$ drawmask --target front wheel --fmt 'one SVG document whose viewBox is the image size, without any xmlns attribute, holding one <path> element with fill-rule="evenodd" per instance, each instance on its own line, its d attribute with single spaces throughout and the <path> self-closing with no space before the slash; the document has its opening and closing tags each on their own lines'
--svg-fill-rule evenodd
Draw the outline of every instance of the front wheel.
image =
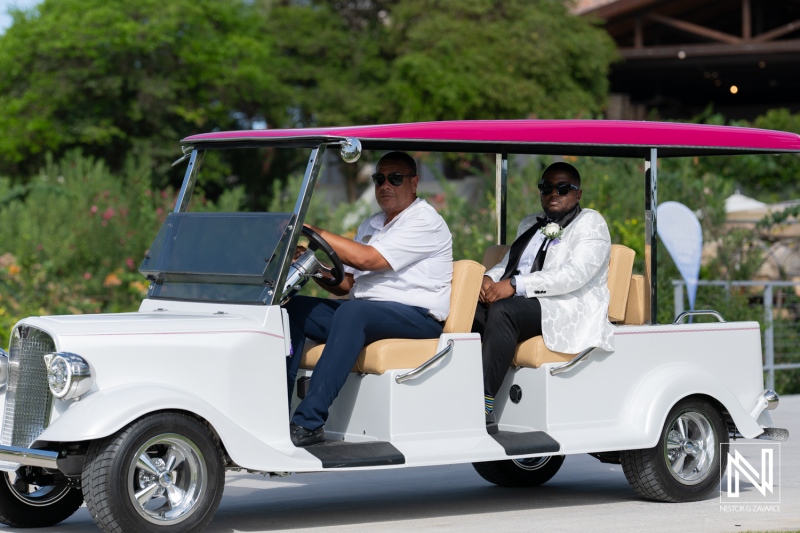
<svg viewBox="0 0 800 533">
<path fill-rule="evenodd" d="M 528 487 L 541 485 L 548 481 L 557 473 L 564 461 L 564 455 L 519 459 L 473 463 L 473 467 L 481 477 L 494 484 L 507 487 Z"/>
<path fill-rule="evenodd" d="M 12 473 L 6 472 L 0 473 L 0 523 L 15 527 L 27 528 L 52 526 L 61 522 L 73 514 L 83 504 L 83 497 L 80 489 L 67 478 L 57 473 L 53 474 L 37 467 L 23 467 Z"/>
<path fill-rule="evenodd" d="M 92 444 L 89 449 L 83 473 L 82 484 L 87 507 L 96 524 L 107 533 L 120 533 L 129 531 L 183 533 L 202 531 L 213 517 L 221 499 L 224 486 L 224 470 L 220 446 L 203 423 L 192 417 L 176 413 L 159 413 L 136 421 L 116 434 Z"/>
<path fill-rule="evenodd" d="M 698 399 L 687 399 L 680 402 L 670 411 L 656 446 L 650 449 L 625 451 L 621 453 L 621 465 L 628 481 L 639 495 L 652 500 L 671 502 L 697 501 L 707 497 L 718 488 L 721 477 L 727 465 L 727 455 L 729 439 L 727 427 L 718 410 L 706 401 Z"/>
</svg>

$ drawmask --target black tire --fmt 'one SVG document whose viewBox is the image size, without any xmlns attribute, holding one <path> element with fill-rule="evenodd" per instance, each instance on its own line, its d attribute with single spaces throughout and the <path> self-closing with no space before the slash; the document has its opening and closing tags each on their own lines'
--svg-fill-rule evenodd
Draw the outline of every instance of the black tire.
<svg viewBox="0 0 800 533">
<path fill-rule="evenodd" d="M 69 479 L 59 474 L 49 474 L 36 467 L 22 467 L 14 473 L 0 472 L 0 522 L 13 527 L 28 528 L 46 527 L 58 524 L 73 514 L 83 504 L 83 496 L 77 484 L 72 484 Z"/>
<path fill-rule="evenodd" d="M 177 413 L 158 413 L 136 421 L 115 434 L 90 445 L 82 476 L 82 487 L 88 510 L 96 524 L 107 533 L 152 532 L 186 533 L 202 531 L 213 518 L 222 496 L 225 474 L 221 448 L 205 425 L 193 417 Z M 168 493 L 176 498 L 174 505 L 167 498 Z M 138 493 L 143 497 L 139 502 L 134 495 Z"/>
<path fill-rule="evenodd" d="M 529 487 L 542 485 L 548 481 L 557 473 L 564 461 L 564 455 L 557 455 L 523 459 L 472 463 L 474 468 L 482 478 L 496 485 L 507 487 Z"/>
<path fill-rule="evenodd" d="M 722 474 L 727 466 L 727 457 L 729 438 L 726 424 L 718 410 L 704 399 L 686 399 L 675 405 L 668 415 L 657 445 L 651 449 L 623 451 L 621 455 L 621 465 L 628 481 L 639 495 L 648 499 L 667 502 L 687 502 L 705 499 L 718 489 Z"/>
</svg>

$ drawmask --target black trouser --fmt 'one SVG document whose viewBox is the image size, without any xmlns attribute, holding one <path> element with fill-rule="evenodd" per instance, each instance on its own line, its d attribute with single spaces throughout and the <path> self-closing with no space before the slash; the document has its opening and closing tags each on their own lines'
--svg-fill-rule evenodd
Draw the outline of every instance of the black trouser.
<svg viewBox="0 0 800 533">
<path fill-rule="evenodd" d="M 492 398 L 496 395 L 513 360 L 517 344 L 523 341 L 542 334 L 541 319 L 541 307 L 537 298 L 511 297 L 496 301 L 488 306 L 478 302 L 472 330 L 481 334 L 484 383 L 484 393 Z"/>
</svg>

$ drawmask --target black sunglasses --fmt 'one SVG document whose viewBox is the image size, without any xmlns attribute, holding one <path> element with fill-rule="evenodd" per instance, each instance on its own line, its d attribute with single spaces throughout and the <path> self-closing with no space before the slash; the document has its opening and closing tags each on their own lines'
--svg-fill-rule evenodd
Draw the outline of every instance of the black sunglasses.
<svg viewBox="0 0 800 533">
<path fill-rule="evenodd" d="M 385 175 L 382 173 L 376 173 L 372 174 L 372 178 L 376 186 L 382 186 L 387 179 L 392 186 L 399 186 L 403 181 L 403 177 L 412 177 L 416 174 L 403 174 L 399 172 L 392 172 Z"/>
<path fill-rule="evenodd" d="M 579 187 L 572 184 L 568 184 L 566 183 L 554 185 L 550 183 L 541 183 L 537 185 L 541 194 L 546 196 L 552 193 L 553 190 L 555 189 L 560 196 L 566 196 L 572 190 L 580 190 Z"/>
</svg>

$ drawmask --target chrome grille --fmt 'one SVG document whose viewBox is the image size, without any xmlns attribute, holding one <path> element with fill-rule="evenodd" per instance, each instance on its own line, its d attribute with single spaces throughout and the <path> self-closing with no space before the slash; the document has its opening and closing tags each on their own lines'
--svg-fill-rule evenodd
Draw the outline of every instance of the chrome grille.
<svg viewBox="0 0 800 533">
<path fill-rule="evenodd" d="M 43 355 L 55 351 L 54 342 L 48 334 L 38 329 L 27 326 L 19 326 L 13 331 L 9 351 L 9 369 L 1 443 L 7 446 L 28 447 L 42 432 L 48 424 L 52 401 L 47 381 L 47 375 Z"/>
</svg>

